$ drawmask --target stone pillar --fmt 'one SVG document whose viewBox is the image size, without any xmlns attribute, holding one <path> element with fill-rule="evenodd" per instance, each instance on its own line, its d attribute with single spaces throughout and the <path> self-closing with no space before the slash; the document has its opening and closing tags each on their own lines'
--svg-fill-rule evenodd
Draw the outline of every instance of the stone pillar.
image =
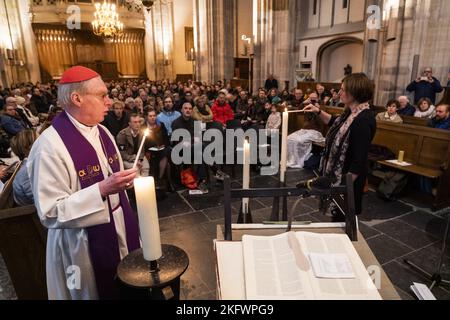
<svg viewBox="0 0 450 320">
<path fill-rule="evenodd" d="M 196 58 L 195 65 L 196 80 L 211 82 L 213 81 L 213 60 L 210 40 L 211 28 L 211 20 L 210 16 L 212 3 L 211 0 L 193 0 L 194 16 L 194 42 Z"/>
<path fill-rule="evenodd" d="M 30 6 L 28 1 L 18 1 L 18 11 L 20 15 L 20 19 L 22 30 L 22 35 L 26 58 L 26 64 L 28 72 L 29 80 L 34 83 L 41 81 L 40 68 L 35 36 L 31 25 L 32 21 L 30 10 Z"/>
<path fill-rule="evenodd" d="M 234 72 L 234 38 L 235 34 L 234 13 L 235 0 L 194 0 L 194 37 L 196 56 L 196 75 L 198 81 L 214 82 L 220 80 L 228 80 L 232 79 Z"/>
<path fill-rule="evenodd" d="M 289 0 L 254 0 L 254 38 L 255 50 L 253 90 L 256 90 L 263 85 L 269 74 L 273 74 L 279 82 L 280 91 L 284 89 L 286 80 L 290 82 L 290 88 L 294 87 L 296 58 L 298 58 L 298 47 L 296 43 L 297 22 L 300 17 L 298 16 L 299 5 L 297 1 Z"/>
<path fill-rule="evenodd" d="M 379 12 L 381 15 L 380 17 L 371 17 L 378 12 L 368 13 L 366 11 L 366 26 L 364 44 L 363 71 L 371 80 L 375 80 L 376 76 L 376 72 L 377 62 L 379 57 L 378 53 L 379 47 L 379 43 L 383 41 L 380 35 L 382 22 L 382 13 L 381 8 Z M 367 5 L 368 7 L 372 5 L 377 6 L 380 8 L 382 7 L 382 0 L 368 0 Z M 376 22 L 375 25 L 371 25 L 371 29 L 370 30 L 367 24 L 370 16 L 371 22 Z M 379 23 L 380 28 L 375 28 L 377 23 Z M 372 21 L 373 18 L 377 19 L 379 21 Z"/>
<path fill-rule="evenodd" d="M 148 78 L 152 80 L 156 80 L 156 73 L 155 52 L 153 26 L 152 17 L 151 13 L 144 9 L 145 25 L 145 37 L 144 41 L 145 53 L 146 73 Z"/>
<path fill-rule="evenodd" d="M 450 25 L 442 22 L 447 19 L 450 14 L 450 2 L 443 0 L 432 1 L 422 0 L 400 0 L 398 9 L 390 12 L 398 16 L 397 23 L 396 39 L 392 41 L 386 41 L 385 30 L 381 33 L 379 43 L 380 48 L 378 52 L 381 61 L 377 61 L 377 91 L 375 103 L 379 105 L 385 104 L 387 100 L 408 93 L 412 99 L 413 94 L 409 94 L 406 90 L 407 85 L 420 74 L 424 67 L 429 66 L 433 68 L 434 76 L 441 81 L 446 81 L 448 70 L 448 61 L 450 61 L 449 46 Z"/>
</svg>

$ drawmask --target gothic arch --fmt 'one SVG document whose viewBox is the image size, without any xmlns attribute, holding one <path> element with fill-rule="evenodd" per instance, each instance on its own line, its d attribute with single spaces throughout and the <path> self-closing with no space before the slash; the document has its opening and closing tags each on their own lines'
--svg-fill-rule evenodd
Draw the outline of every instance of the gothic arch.
<svg viewBox="0 0 450 320">
<path fill-rule="evenodd" d="M 362 68 L 363 56 L 362 52 L 363 50 L 363 40 L 359 38 L 346 36 L 346 37 L 335 38 L 326 42 L 320 46 L 318 50 L 317 55 L 316 77 L 318 81 L 323 82 L 331 82 L 331 80 L 325 78 L 326 76 L 323 68 L 328 67 L 322 64 L 323 60 L 325 54 L 331 50 L 340 48 L 346 46 L 357 45 L 359 50 L 361 50 L 361 54 L 360 61 Z M 345 74 L 343 70 L 344 66 L 339 66 L 340 69 L 342 69 L 342 75 Z M 357 72 L 362 70 L 354 70 L 352 71 Z"/>
</svg>

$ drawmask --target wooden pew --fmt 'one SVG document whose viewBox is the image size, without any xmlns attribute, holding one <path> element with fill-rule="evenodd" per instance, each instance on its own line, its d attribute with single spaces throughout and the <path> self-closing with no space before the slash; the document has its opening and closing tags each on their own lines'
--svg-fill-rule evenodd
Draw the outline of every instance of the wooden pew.
<svg viewBox="0 0 450 320">
<path fill-rule="evenodd" d="M 14 207 L 12 184 L 13 180 L 20 168 L 20 161 L 10 179 L 6 184 L 0 196 L 0 252 L 4 260 L 17 295 L 18 299 L 33 300 L 47 300 L 46 275 L 46 231 L 40 222 L 34 206 L 18 207 Z"/>
<path fill-rule="evenodd" d="M 405 160 L 414 166 L 402 167 L 385 162 L 380 162 L 381 165 L 390 167 L 402 171 L 438 180 L 437 196 L 434 197 L 432 205 L 433 210 L 438 210 L 450 205 L 450 131 L 436 129 L 423 126 L 426 120 L 408 117 L 412 121 L 421 125 L 399 124 L 395 124 L 387 122 L 377 122 L 377 132 L 373 144 L 384 146 L 396 154 L 400 151 L 405 151 Z M 290 117 L 289 126 L 289 132 L 291 133 L 301 129 L 304 123 L 304 115 L 295 113 Z M 335 115 L 340 115 L 344 109 L 331 107 L 324 107 L 325 112 Z M 329 128 L 323 125 L 322 132 L 325 137 Z M 314 144 L 323 147 L 325 144 Z"/>
<path fill-rule="evenodd" d="M 3 257 L 18 298 L 22 300 L 47 300 L 46 275 L 46 231 L 41 224 L 38 217 L 34 206 L 14 208 L 0 210 L 0 252 Z"/>
<path fill-rule="evenodd" d="M 373 143 L 379 145 L 385 146 L 397 155 L 401 151 L 405 151 L 405 161 L 414 165 L 403 167 L 383 161 L 378 162 L 382 165 L 402 171 L 437 180 L 438 182 L 437 194 L 433 201 L 432 206 L 433 210 L 438 210 L 450 205 L 450 131 L 430 128 L 426 127 L 403 124 L 402 125 L 385 122 L 377 122 L 377 132 Z"/>
<path fill-rule="evenodd" d="M 411 116 L 402 116 L 403 122 L 405 124 L 413 125 L 417 126 L 428 127 L 429 119 L 419 118 Z"/>
</svg>

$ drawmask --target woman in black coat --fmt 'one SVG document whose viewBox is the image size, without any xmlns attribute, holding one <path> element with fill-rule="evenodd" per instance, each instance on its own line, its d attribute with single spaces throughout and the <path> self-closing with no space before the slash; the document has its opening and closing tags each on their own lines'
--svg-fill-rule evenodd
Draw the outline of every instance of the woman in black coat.
<svg viewBox="0 0 450 320">
<path fill-rule="evenodd" d="M 343 81 L 340 93 L 340 100 L 345 106 L 345 112 L 339 117 L 334 117 L 313 105 L 307 106 L 303 111 L 317 113 L 320 118 L 326 125 L 330 126 L 330 130 L 327 136 L 325 150 L 320 169 L 322 175 L 328 177 L 332 180 L 333 185 L 340 185 L 345 183 L 345 174 L 352 173 L 354 184 L 356 214 L 360 215 L 362 207 L 362 197 L 364 193 L 364 188 L 368 173 L 368 151 L 376 132 L 376 122 L 374 114 L 370 108 L 369 103 L 373 98 L 374 94 L 374 86 L 364 73 L 358 73 L 346 77 Z M 339 221 L 343 219 L 343 215 L 338 210 L 334 210 L 334 220 Z"/>
</svg>

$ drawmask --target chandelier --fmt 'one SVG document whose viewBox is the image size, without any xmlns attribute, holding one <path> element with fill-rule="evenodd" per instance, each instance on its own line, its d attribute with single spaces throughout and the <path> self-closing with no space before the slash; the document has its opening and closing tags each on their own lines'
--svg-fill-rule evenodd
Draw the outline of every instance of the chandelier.
<svg viewBox="0 0 450 320">
<path fill-rule="evenodd" d="M 124 23 L 120 22 L 118 13 L 116 12 L 116 8 L 115 4 L 111 4 L 104 0 L 103 4 L 95 3 L 96 12 L 94 14 L 94 20 L 92 23 L 93 31 L 95 35 L 102 36 L 106 38 L 112 38 L 116 36 L 121 36 L 123 33 L 123 24 Z"/>
</svg>

